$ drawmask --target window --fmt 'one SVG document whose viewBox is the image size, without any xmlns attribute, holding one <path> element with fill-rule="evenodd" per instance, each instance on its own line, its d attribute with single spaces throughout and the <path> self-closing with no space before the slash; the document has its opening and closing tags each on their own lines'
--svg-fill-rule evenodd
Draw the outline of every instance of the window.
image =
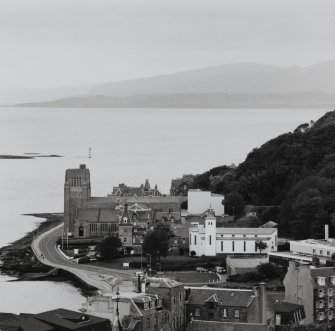
<svg viewBox="0 0 335 331">
<path fill-rule="evenodd" d="M 194 245 L 197 245 L 197 237 L 198 236 L 194 235 Z"/>
<path fill-rule="evenodd" d="M 212 245 L 212 237 L 213 236 L 209 235 L 209 245 Z"/>
<path fill-rule="evenodd" d="M 227 317 L 227 310 L 225 307 L 222 312 L 222 317 L 225 318 Z"/>
<path fill-rule="evenodd" d="M 179 293 L 179 301 L 181 304 L 182 300 L 182 293 Z"/>
<path fill-rule="evenodd" d="M 124 244 L 125 243 L 127 242 L 127 238 L 125 236 L 123 239 Z"/>
<path fill-rule="evenodd" d="M 96 223 L 90 223 L 90 232 L 97 232 L 98 226 L 98 224 Z"/>
<path fill-rule="evenodd" d="M 143 242 L 143 238 L 141 238 L 140 241 L 141 245 Z"/>
<path fill-rule="evenodd" d="M 280 314 L 276 314 L 275 317 L 275 325 L 281 325 L 281 315 Z"/>
<path fill-rule="evenodd" d="M 235 243 L 236 242 L 232 241 L 232 250 L 234 253 L 235 249 Z"/>
<path fill-rule="evenodd" d="M 147 302 L 145 303 L 144 304 L 144 308 L 146 311 L 149 307 Z"/>
<path fill-rule="evenodd" d="M 246 252 L 246 241 L 244 241 L 244 252 Z"/>
<path fill-rule="evenodd" d="M 318 285 L 323 286 L 325 285 L 325 277 L 318 277 L 316 278 Z M 321 291 L 323 291 L 322 289 Z"/>
<path fill-rule="evenodd" d="M 257 252 L 257 242 L 255 242 L 255 252 Z"/>
<path fill-rule="evenodd" d="M 320 255 L 323 255 L 323 250 L 320 250 Z"/>
<path fill-rule="evenodd" d="M 313 254 L 316 254 L 316 249 L 313 249 Z"/>
<path fill-rule="evenodd" d="M 69 184 L 73 187 L 80 187 L 82 186 L 82 182 L 81 178 L 72 178 L 71 180 L 71 184 Z"/>
<path fill-rule="evenodd" d="M 173 303 L 176 303 L 176 297 L 177 296 L 173 295 Z"/>
<path fill-rule="evenodd" d="M 234 312 L 234 317 L 238 319 L 240 318 L 240 313 L 238 309 L 235 309 Z"/>
<path fill-rule="evenodd" d="M 221 250 L 223 253 L 223 241 L 221 241 Z"/>
<path fill-rule="evenodd" d="M 80 226 L 78 232 L 79 237 L 83 237 L 84 235 L 84 227 L 82 226 Z"/>
<path fill-rule="evenodd" d="M 108 232 L 109 230 L 109 224 L 107 223 L 101 223 L 100 228 L 101 226 L 101 231 L 104 232 Z"/>
<path fill-rule="evenodd" d="M 194 315 L 194 316 L 199 317 L 200 315 L 200 308 L 195 308 Z"/>
<path fill-rule="evenodd" d="M 330 256 L 330 251 L 327 251 L 327 256 Z"/>
</svg>

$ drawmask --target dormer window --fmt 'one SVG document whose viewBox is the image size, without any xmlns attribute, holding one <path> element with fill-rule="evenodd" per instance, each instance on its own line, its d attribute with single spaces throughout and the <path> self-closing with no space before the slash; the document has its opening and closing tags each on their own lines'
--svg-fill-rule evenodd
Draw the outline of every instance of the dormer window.
<svg viewBox="0 0 335 331">
<path fill-rule="evenodd" d="M 144 308 L 146 311 L 149 307 L 148 303 L 146 301 L 144 304 Z"/>
<path fill-rule="evenodd" d="M 324 286 L 325 285 L 325 281 L 326 277 L 317 277 L 316 280 L 317 280 L 317 284 L 321 286 Z"/>
</svg>

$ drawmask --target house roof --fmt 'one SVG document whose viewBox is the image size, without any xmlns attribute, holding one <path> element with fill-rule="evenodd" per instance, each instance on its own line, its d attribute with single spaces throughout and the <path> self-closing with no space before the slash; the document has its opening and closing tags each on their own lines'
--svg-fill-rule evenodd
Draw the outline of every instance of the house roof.
<svg viewBox="0 0 335 331">
<path fill-rule="evenodd" d="M 191 290 L 188 304 L 194 304 L 201 305 L 208 301 L 214 294 L 217 299 L 222 305 L 238 307 L 248 307 L 251 302 L 253 301 L 254 297 L 252 290 L 246 289 L 238 289 L 216 288 L 205 288 L 187 287 Z"/>
<path fill-rule="evenodd" d="M 99 323 L 108 322 L 108 320 L 103 318 L 98 317 L 77 312 L 64 309 L 58 309 L 52 310 L 34 315 L 34 317 L 40 320 L 49 324 L 57 326 L 66 328 L 72 330 L 74 330 L 80 327 L 81 328 L 84 326 L 91 326 L 95 325 Z"/>
<path fill-rule="evenodd" d="M 150 284 L 150 287 L 154 287 L 169 288 L 175 287 L 183 285 L 183 283 L 167 278 L 150 278 L 149 280 Z"/>
<path fill-rule="evenodd" d="M 28 318 L 22 320 L 21 325 L 20 323 L 21 326 L 24 331 L 28 330 L 41 331 L 52 331 L 56 330 L 56 328 L 36 318 L 32 317 L 28 317 Z"/>
<path fill-rule="evenodd" d="M 277 313 L 287 313 L 294 312 L 298 310 L 303 309 L 303 306 L 301 305 L 296 304 L 287 302 L 279 302 L 274 305 L 274 311 Z"/>
</svg>

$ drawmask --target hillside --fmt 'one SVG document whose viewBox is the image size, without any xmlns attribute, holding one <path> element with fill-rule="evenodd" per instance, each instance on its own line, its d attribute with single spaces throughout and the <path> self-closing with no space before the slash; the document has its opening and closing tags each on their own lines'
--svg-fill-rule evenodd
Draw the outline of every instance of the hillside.
<svg viewBox="0 0 335 331">
<path fill-rule="evenodd" d="M 281 67 L 252 63 L 237 63 L 185 71 L 171 74 L 95 85 L 86 91 L 52 99 L 46 102 L 38 101 L 21 104 L 21 106 L 48 107 L 178 107 L 228 108 L 233 107 L 313 107 L 317 106 L 332 107 L 335 103 L 335 88 L 333 82 L 335 78 L 335 61 L 329 61 L 307 67 Z"/>
<path fill-rule="evenodd" d="M 233 192 L 237 192 L 242 195 L 245 203 L 261 206 L 277 206 L 265 218 L 263 214 L 262 221 L 268 221 L 267 217 L 274 221 L 279 222 L 280 235 L 300 239 L 311 237 L 323 237 L 323 224 L 329 223 L 335 226 L 335 111 L 327 113 L 316 122 L 302 124 L 294 131 L 280 136 L 267 142 L 262 146 L 251 151 L 244 162 L 237 167 L 225 166 L 218 167 L 195 177 L 192 186 L 204 189 L 210 189 L 214 192 L 228 195 Z"/>
</svg>

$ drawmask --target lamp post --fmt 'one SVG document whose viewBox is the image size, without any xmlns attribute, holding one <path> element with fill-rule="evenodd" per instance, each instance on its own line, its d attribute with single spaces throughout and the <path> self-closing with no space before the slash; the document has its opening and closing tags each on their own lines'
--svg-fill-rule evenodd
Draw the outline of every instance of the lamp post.
<svg viewBox="0 0 335 331">
<path fill-rule="evenodd" d="M 151 254 L 147 254 L 148 257 L 149 255 L 149 276 L 151 276 Z"/>
</svg>

